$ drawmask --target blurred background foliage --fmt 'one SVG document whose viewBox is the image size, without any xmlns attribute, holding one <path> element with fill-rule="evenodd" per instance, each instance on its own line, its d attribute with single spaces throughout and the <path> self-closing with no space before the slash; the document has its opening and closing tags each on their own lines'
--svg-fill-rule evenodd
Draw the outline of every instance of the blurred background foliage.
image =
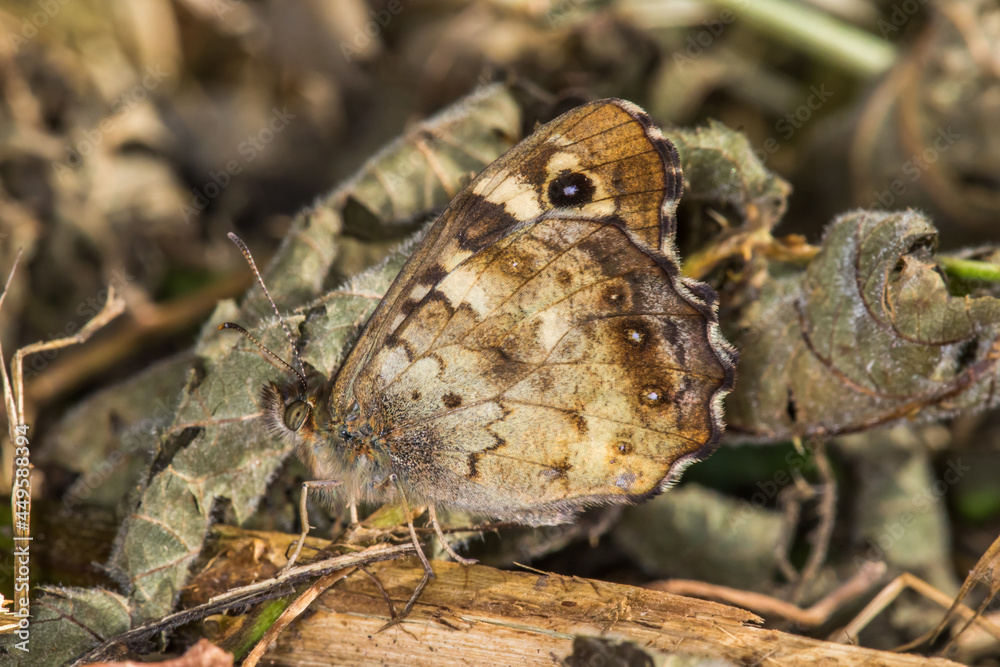
<svg viewBox="0 0 1000 667">
<path fill-rule="evenodd" d="M 129 0 L 3 0 L 0 4 L 0 269 L 5 277 L 19 249 L 22 263 L 0 316 L 0 337 L 6 354 L 27 343 L 74 333 L 100 307 L 110 283 L 123 292 L 129 311 L 84 347 L 29 359 L 26 388 L 36 440 L 80 397 L 189 347 L 196 332 L 220 298 L 236 297 L 249 286 L 250 274 L 225 234 L 236 230 L 264 266 L 281 241 L 295 213 L 357 170 L 378 148 L 417 122 L 490 80 L 515 81 L 536 91 L 556 108 L 603 96 L 625 97 L 643 106 L 662 125 L 691 126 L 714 118 L 745 133 L 764 165 L 792 183 L 789 209 L 775 235 L 798 233 L 816 244 L 833 216 L 858 207 L 923 209 L 937 225 L 943 249 L 995 244 L 1000 236 L 1000 8 L 989 0 L 387 0 Z M 922 562 L 924 575 L 950 592 L 1000 530 L 997 418 L 991 412 L 906 435 L 881 436 L 897 462 L 921 455 L 917 485 L 933 483 L 944 450 L 976 466 L 943 496 L 934 555 Z M 797 455 L 791 446 L 767 449 L 740 448 L 689 470 L 689 479 L 750 499 Z M 634 562 L 651 575 L 701 574 L 733 545 L 693 545 L 698 572 L 674 572 L 653 554 L 637 553 L 626 522 L 613 550 L 583 552 L 543 565 L 587 575 L 618 570 L 617 578 L 630 580 Z M 77 475 L 51 464 L 38 472 L 37 494 L 57 501 Z M 834 537 L 843 547 L 865 552 L 864 530 L 844 525 Z M 721 580 L 743 586 L 761 570 L 751 562 L 745 578 L 731 572 Z M 838 466 L 838 477 L 848 484 L 867 473 Z M 758 558 L 776 546 L 765 539 L 747 558 Z M 842 490 L 847 515 L 861 501 Z M 9 489 L 9 447 L 0 488 Z M 536 544 L 518 553 L 550 553 Z M 767 492 L 766 505 L 775 509 L 778 495 Z M 885 459 L 871 469 L 893 469 Z M 697 507 L 715 507 L 698 495 Z"/>
</svg>

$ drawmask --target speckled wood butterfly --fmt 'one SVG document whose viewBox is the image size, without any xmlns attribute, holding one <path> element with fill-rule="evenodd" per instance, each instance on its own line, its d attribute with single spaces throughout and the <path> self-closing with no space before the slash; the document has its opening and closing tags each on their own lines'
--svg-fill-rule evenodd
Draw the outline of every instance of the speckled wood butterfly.
<svg viewBox="0 0 1000 667">
<path fill-rule="evenodd" d="M 607 99 L 580 106 L 541 127 L 474 178 L 430 228 L 378 306 L 330 387 L 324 393 L 305 390 L 305 383 L 267 383 L 262 394 L 264 412 L 271 425 L 295 438 L 299 453 L 320 480 L 337 480 L 346 500 L 382 502 L 396 500 L 465 510 L 482 516 L 536 525 L 564 523 L 587 506 L 640 502 L 669 488 L 688 464 L 709 454 L 722 435 L 721 403 L 734 382 L 735 352 L 719 333 L 714 290 L 681 274 L 674 244 L 675 212 L 683 185 L 678 153 L 643 111 L 627 101 Z"/>
</svg>

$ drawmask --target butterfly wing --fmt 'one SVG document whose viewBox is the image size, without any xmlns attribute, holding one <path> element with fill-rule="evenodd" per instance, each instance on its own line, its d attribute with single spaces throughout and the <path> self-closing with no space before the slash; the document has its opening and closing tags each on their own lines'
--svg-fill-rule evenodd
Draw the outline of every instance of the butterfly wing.
<svg viewBox="0 0 1000 667">
<path fill-rule="evenodd" d="M 452 203 L 430 230 L 391 288 L 337 378 L 333 395 L 334 414 L 346 415 L 353 407 L 387 447 L 391 466 L 416 497 L 528 523 L 557 523 L 589 504 L 634 501 L 667 487 L 687 463 L 708 453 L 721 434 L 721 400 L 733 382 L 734 354 L 718 333 L 712 289 L 681 277 L 673 245 L 675 210 L 683 185 L 677 153 L 640 109 L 622 100 L 603 100 L 574 109 L 541 128 L 486 169 Z"/>
</svg>

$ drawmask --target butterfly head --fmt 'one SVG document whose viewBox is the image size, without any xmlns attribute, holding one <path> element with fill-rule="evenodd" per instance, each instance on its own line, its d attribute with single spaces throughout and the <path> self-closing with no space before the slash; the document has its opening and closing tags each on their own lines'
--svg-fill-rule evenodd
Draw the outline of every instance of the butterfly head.
<svg viewBox="0 0 1000 667">
<path fill-rule="evenodd" d="M 324 379 L 317 375 L 305 387 L 297 382 L 286 383 L 268 382 L 261 388 L 260 403 L 264 422 L 272 433 L 292 444 L 299 458 L 318 479 L 345 479 L 342 473 L 345 468 L 344 456 L 337 444 L 336 426 L 329 418 L 329 414 L 323 410 L 327 388 Z"/>
<path fill-rule="evenodd" d="M 290 384 L 281 384 L 271 381 L 261 387 L 260 402 L 266 424 L 271 431 L 282 436 L 309 441 L 317 437 L 317 392 L 305 390 L 298 383 Z"/>
</svg>

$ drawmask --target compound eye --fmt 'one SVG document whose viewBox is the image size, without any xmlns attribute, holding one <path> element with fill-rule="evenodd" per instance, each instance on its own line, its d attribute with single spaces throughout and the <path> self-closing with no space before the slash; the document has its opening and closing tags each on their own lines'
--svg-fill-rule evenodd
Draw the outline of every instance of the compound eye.
<svg viewBox="0 0 1000 667">
<path fill-rule="evenodd" d="M 309 404 L 300 400 L 296 400 L 287 406 L 284 413 L 284 422 L 286 427 L 293 432 L 300 429 L 309 415 L 311 410 Z"/>
</svg>

